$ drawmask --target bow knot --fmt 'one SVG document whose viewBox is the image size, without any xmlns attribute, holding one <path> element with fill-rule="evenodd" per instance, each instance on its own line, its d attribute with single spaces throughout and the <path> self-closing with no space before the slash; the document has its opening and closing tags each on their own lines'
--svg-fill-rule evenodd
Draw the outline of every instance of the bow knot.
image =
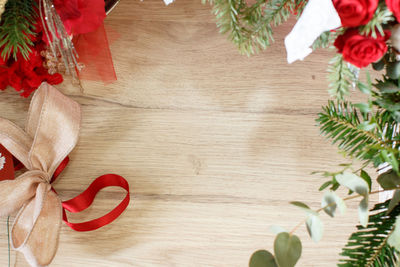
<svg viewBox="0 0 400 267">
<path fill-rule="evenodd" d="M 0 143 L 27 168 L 27 171 L 14 180 L 0 181 L 0 216 L 6 216 L 18 211 L 11 232 L 12 246 L 23 253 L 28 262 L 33 266 L 48 266 L 54 257 L 58 246 L 58 240 L 62 217 L 62 205 L 58 196 L 51 188 L 50 182 L 56 168 L 75 146 L 77 141 L 80 123 L 80 106 L 74 101 L 68 98 L 44 82 L 37 91 L 32 99 L 25 131 L 21 129 L 10 121 L 0 118 Z"/>
<path fill-rule="evenodd" d="M 37 177 L 37 178 L 41 179 L 41 182 L 46 184 L 50 185 L 51 178 L 50 176 L 47 172 L 40 170 L 30 170 L 25 173 L 29 176 Z M 50 187 L 49 191 L 51 189 L 51 185 Z"/>
</svg>

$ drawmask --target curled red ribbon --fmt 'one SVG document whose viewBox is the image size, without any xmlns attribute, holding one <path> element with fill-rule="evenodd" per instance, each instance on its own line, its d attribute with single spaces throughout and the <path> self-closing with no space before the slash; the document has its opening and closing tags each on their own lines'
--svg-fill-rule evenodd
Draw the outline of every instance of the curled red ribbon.
<svg viewBox="0 0 400 267">
<path fill-rule="evenodd" d="M 106 174 L 95 179 L 86 190 L 79 195 L 72 199 L 62 202 L 63 210 L 63 221 L 72 229 L 76 231 L 92 231 L 109 224 L 119 217 L 128 206 L 130 202 L 130 193 L 129 184 L 126 179 L 121 176 L 114 174 Z M 105 188 L 114 186 L 124 188 L 127 193 L 124 199 L 112 210 L 103 216 L 86 222 L 78 223 L 72 223 L 68 221 L 66 210 L 72 213 L 78 213 L 83 211 L 90 207 L 94 200 L 98 192 Z M 66 157 L 56 169 L 50 183 L 53 183 L 66 167 L 69 162 L 69 157 Z M 13 158 L 15 163 L 15 171 L 22 169 L 23 166 L 17 159 Z M 53 191 L 57 193 L 54 188 Z"/>
<path fill-rule="evenodd" d="M 62 202 L 63 210 L 63 221 L 72 229 L 76 231 L 92 231 L 109 224 L 119 217 L 128 206 L 130 202 L 130 193 L 129 184 L 126 179 L 121 176 L 114 174 L 106 174 L 95 179 L 88 188 L 79 195 L 72 199 Z M 103 216 L 86 222 L 76 223 L 72 223 L 68 221 L 66 210 L 72 213 L 78 213 L 83 211 L 90 207 L 94 200 L 98 192 L 105 188 L 114 186 L 125 189 L 127 193 L 124 199 L 112 210 Z M 50 182 L 53 183 L 66 167 L 69 162 L 69 157 L 66 157 L 56 169 Z M 15 170 L 21 169 L 19 161 L 15 166 Z M 53 191 L 57 193 L 54 188 Z"/>
</svg>

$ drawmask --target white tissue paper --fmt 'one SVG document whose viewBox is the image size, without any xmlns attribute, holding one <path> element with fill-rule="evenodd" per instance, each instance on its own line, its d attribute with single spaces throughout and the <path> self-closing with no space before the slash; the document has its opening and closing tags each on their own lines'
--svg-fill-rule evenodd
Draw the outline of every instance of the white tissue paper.
<svg viewBox="0 0 400 267">
<path fill-rule="evenodd" d="M 168 5 L 172 3 L 173 2 L 175 1 L 173 0 L 163 0 L 166 6 L 167 5 Z"/>
<path fill-rule="evenodd" d="M 331 0 L 309 0 L 301 16 L 289 34 L 285 37 L 285 45 L 287 52 L 287 57 L 288 63 L 292 63 L 297 60 L 302 60 L 312 52 L 311 46 L 314 42 L 323 32 L 335 29 L 341 26 L 341 20 Z"/>
</svg>

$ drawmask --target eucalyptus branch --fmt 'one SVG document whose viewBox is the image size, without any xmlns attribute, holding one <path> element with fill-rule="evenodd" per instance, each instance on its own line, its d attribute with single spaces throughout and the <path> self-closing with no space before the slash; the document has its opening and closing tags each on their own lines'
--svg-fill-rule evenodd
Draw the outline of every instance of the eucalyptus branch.
<svg viewBox="0 0 400 267">
<path fill-rule="evenodd" d="M 291 235 L 295 233 L 301 226 L 305 224 L 307 219 L 305 219 L 299 223 L 289 232 Z M 386 189 L 381 190 L 378 190 L 370 192 L 368 195 L 372 195 L 384 192 L 391 191 L 398 189 L 400 189 L 400 187 L 393 189 L 384 190 Z M 329 204 L 316 210 L 314 210 L 314 212 L 319 213 L 329 207 L 336 205 L 337 204 L 333 202 Z M 343 197 L 343 201 L 346 201 L 363 197 L 365 196 L 359 195 L 354 195 L 344 198 Z"/>
</svg>

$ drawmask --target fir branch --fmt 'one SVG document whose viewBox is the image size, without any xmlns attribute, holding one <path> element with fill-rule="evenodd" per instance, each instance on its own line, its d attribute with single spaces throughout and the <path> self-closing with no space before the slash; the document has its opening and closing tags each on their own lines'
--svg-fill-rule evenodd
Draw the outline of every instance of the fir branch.
<svg viewBox="0 0 400 267">
<path fill-rule="evenodd" d="M 383 25 L 388 24 L 389 22 L 394 20 L 392 13 L 388 8 L 385 2 L 380 2 L 376 11 L 373 17 L 366 25 L 361 27 L 360 33 L 364 35 L 370 35 L 374 38 L 377 38 L 377 32 L 381 33 L 379 34 L 383 36 L 384 36 L 384 32 Z"/>
<path fill-rule="evenodd" d="M 304 6 L 305 0 L 259 0 L 251 6 L 247 6 L 244 0 L 203 0 L 203 3 L 207 1 L 213 5 L 213 12 L 216 16 L 217 20 L 217 25 L 222 33 L 227 33 L 229 37 L 238 47 L 241 53 L 249 55 L 259 52 L 260 49 L 265 49 L 274 41 L 273 36 L 273 27 L 279 25 L 287 20 L 294 10 L 300 11 Z"/>
<path fill-rule="evenodd" d="M 338 147 L 344 151 L 348 156 L 357 158 L 364 161 L 372 161 L 376 166 L 384 162 L 390 163 L 395 170 L 398 171 L 399 142 L 397 140 L 399 136 L 397 130 L 399 125 L 393 118 L 389 112 L 375 111 L 377 112 L 367 111 L 361 111 L 354 106 L 345 101 L 339 102 L 335 105 L 334 101 L 329 101 L 327 106 L 323 108 L 323 112 L 319 113 L 319 117 L 316 121 L 319 123 L 321 133 L 332 139 L 334 144 L 339 142 Z"/>
<path fill-rule="evenodd" d="M 343 58 L 341 54 L 336 54 L 329 63 L 328 72 L 329 72 L 328 79 L 330 83 L 329 86 L 329 93 L 334 97 L 339 100 L 343 100 L 350 93 L 350 89 L 357 80 L 355 73 L 350 69 L 349 65 Z"/>
<path fill-rule="evenodd" d="M 388 216 L 386 213 L 389 201 L 378 204 L 370 211 L 375 213 L 369 216 L 369 223 L 367 227 L 357 226 L 358 231 L 352 234 L 347 244 L 342 250 L 340 255 L 346 257 L 340 260 L 339 267 L 362 267 L 385 266 L 395 266 L 398 259 L 398 255 L 394 248 L 393 248 L 387 244 L 387 240 L 390 234 L 393 230 L 396 218 L 400 213 L 400 206 L 397 206 Z"/>
<path fill-rule="evenodd" d="M 328 31 L 327 31 L 323 33 L 313 42 L 312 49 L 315 50 L 319 48 L 326 48 L 330 47 L 330 46 L 335 38 L 332 38 L 333 36 L 332 32 Z"/>
<path fill-rule="evenodd" d="M 28 59 L 31 49 L 30 47 L 34 45 L 31 39 L 31 36 L 35 36 L 35 25 L 37 15 L 35 10 L 36 6 L 36 0 L 8 0 L 8 1 L 5 7 L 5 12 L 1 15 L 0 32 L 0 47 L 2 47 L 1 55 L 4 60 L 8 59 L 11 53 L 16 60 L 18 53 L 21 53 L 24 58 Z"/>
</svg>

